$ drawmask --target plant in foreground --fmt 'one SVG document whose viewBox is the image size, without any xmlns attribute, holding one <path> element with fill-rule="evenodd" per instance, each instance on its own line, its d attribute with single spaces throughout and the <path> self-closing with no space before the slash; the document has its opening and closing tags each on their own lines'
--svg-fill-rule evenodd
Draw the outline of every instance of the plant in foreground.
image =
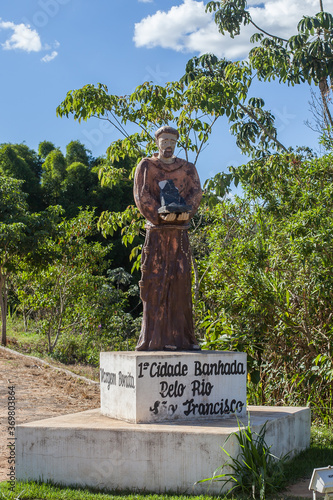
<svg viewBox="0 0 333 500">
<path fill-rule="evenodd" d="M 262 427 L 259 433 L 253 432 L 250 426 L 250 416 L 246 427 L 242 428 L 240 422 L 238 421 L 239 430 L 229 435 L 225 443 L 234 435 L 237 440 L 240 450 L 236 458 L 232 457 L 225 447 L 221 447 L 223 452 L 230 458 L 226 463 L 215 470 L 213 477 L 198 481 L 198 483 L 210 481 L 219 481 L 222 483 L 221 487 L 228 485 L 227 496 L 233 492 L 238 492 L 244 494 L 254 499 L 258 498 L 264 500 L 266 495 L 275 492 L 283 486 L 285 480 L 284 473 L 284 465 L 289 457 L 289 453 L 279 458 L 273 455 L 270 451 L 271 446 L 268 446 L 265 440 L 267 421 Z M 221 473 L 226 466 L 232 471 Z"/>
</svg>

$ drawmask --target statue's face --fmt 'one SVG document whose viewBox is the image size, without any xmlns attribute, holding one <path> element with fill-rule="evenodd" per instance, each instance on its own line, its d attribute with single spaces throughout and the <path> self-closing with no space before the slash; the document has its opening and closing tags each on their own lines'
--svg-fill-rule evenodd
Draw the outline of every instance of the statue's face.
<svg viewBox="0 0 333 500">
<path fill-rule="evenodd" d="M 159 158 L 163 159 L 167 159 L 172 158 L 177 143 L 177 139 L 176 135 L 168 133 L 162 133 L 158 138 L 156 142 L 159 150 Z"/>
</svg>

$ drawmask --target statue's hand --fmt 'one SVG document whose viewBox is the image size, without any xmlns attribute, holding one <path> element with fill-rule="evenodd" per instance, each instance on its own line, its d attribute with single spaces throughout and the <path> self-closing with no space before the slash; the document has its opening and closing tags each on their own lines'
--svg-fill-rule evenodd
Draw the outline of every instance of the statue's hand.
<svg viewBox="0 0 333 500">
<path fill-rule="evenodd" d="M 172 222 L 176 220 L 177 214 L 175 213 L 170 213 L 168 214 L 160 214 L 160 216 L 164 221 L 168 222 Z"/>
<path fill-rule="evenodd" d="M 182 212 L 184 213 L 180 213 L 177 217 L 177 220 L 180 221 L 185 221 L 189 220 L 189 213 L 185 212 Z"/>
</svg>

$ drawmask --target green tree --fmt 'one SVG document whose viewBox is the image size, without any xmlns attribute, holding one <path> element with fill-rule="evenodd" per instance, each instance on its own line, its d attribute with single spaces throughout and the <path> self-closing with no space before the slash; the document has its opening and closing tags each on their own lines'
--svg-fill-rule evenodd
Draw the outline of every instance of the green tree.
<svg viewBox="0 0 333 500">
<path fill-rule="evenodd" d="M 205 145 L 212 129 L 218 118 L 226 116 L 234 126 L 232 129 L 243 152 L 253 152 L 255 148 L 250 143 L 258 141 L 257 147 L 267 150 L 267 144 L 271 142 L 277 147 L 284 147 L 276 141 L 276 131 L 274 127 L 274 119 L 270 113 L 264 111 L 262 99 L 252 99 L 245 111 L 257 125 L 241 127 L 237 125 L 244 114 L 244 109 L 238 105 L 247 98 L 252 77 L 250 68 L 242 63 L 226 61 L 218 61 L 206 55 L 204 60 L 200 60 L 200 64 L 213 68 L 209 78 L 204 78 L 206 71 L 198 71 L 198 63 L 187 68 L 187 75 L 179 82 L 170 82 L 163 87 L 146 82 L 138 87 L 131 95 L 125 96 L 110 95 L 105 85 L 86 85 L 81 89 L 68 92 L 65 99 L 57 109 L 58 116 L 68 116 L 72 114 L 75 120 L 81 121 L 94 117 L 109 121 L 124 139 L 115 141 L 108 150 L 108 157 L 110 164 L 107 169 L 108 176 L 103 176 L 113 182 L 117 181 L 122 173 L 112 168 L 113 162 L 128 155 L 136 160 L 157 150 L 156 149 L 153 133 L 156 128 L 167 123 L 173 123 L 180 133 L 179 146 L 183 151 L 187 160 L 191 154 L 194 164 Z M 130 135 L 125 128 L 129 121 L 137 126 L 137 132 Z"/>
<path fill-rule="evenodd" d="M 23 293 L 19 293 L 19 299 L 35 311 L 42 311 L 41 324 L 42 331 L 47 337 L 49 352 L 52 352 L 58 341 L 60 334 L 69 328 L 74 327 L 79 319 L 75 302 L 79 300 L 79 294 L 85 294 L 85 288 L 93 271 L 99 269 L 107 250 L 98 243 L 88 243 L 86 238 L 94 232 L 94 216 L 92 212 L 82 211 L 78 217 L 68 220 L 63 220 L 56 229 L 56 237 L 48 238 L 47 245 L 52 249 L 53 257 L 52 262 L 43 268 L 31 272 L 25 271 L 25 280 L 29 285 Z"/>
<path fill-rule="evenodd" d="M 75 141 L 71 141 L 66 147 L 66 162 L 69 167 L 72 163 L 81 163 L 89 167 L 91 156 L 91 151 L 87 150 L 83 144 L 77 140 Z"/>
<path fill-rule="evenodd" d="M 233 62 L 218 58 L 211 54 L 205 54 L 199 57 L 195 57 L 188 61 L 185 74 L 181 80 L 188 84 L 195 81 L 199 82 L 203 92 L 205 88 L 210 100 L 212 93 L 223 92 L 228 97 L 232 99 L 233 107 L 225 112 L 231 126 L 229 131 L 236 136 L 236 144 L 243 153 L 255 157 L 262 156 L 272 151 L 287 151 L 287 148 L 277 139 L 277 131 L 274 125 L 274 116 L 264 108 L 265 104 L 264 99 L 248 96 L 253 79 L 251 68 L 247 62 Z M 235 80 L 243 80 L 243 87 L 236 93 L 232 91 Z"/>
<path fill-rule="evenodd" d="M 98 362 L 99 347 L 112 344 L 116 340 L 130 338 L 133 334 L 132 318 L 123 310 L 126 306 L 126 295 L 112 286 L 111 279 L 102 275 L 108 262 L 104 259 L 109 249 L 98 242 L 89 241 L 96 231 L 96 223 L 93 211 L 81 210 L 77 216 L 69 220 L 65 219 L 59 223 L 53 236 L 48 238 L 45 244 L 52 252 L 52 260 L 40 269 L 34 270 L 23 264 L 16 281 L 16 291 L 22 311 L 29 311 L 37 320 L 37 328 L 47 339 L 48 351 L 66 361 Z"/>
<path fill-rule="evenodd" d="M 0 300 L 2 328 L 2 345 L 6 345 L 6 326 L 7 312 L 8 290 L 8 279 L 11 273 L 17 264 L 17 260 L 21 253 L 21 242 L 24 237 L 24 232 L 26 227 L 23 220 L 27 213 L 26 197 L 21 190 L 22 182 L 2 176 L 0 176 L 0 275 Z"/>
<path fill-rule="evenodd" d="M 48 155 L 52 151 L 56 149 L 55 145 L 52 142 L 48 141 L 43 141 L 39 144 L 38 149 L 38 153 L 41 159 L 44 160 L 45 160 Z"/>
<path fill-rule="evenodd" d="M 79 162 L 73 162 L 66 169 L 66 176 L 62 182 L 61 187 L 61 194 L 59 197 L 60 204 L 62 205 L 66 212 L 68 218 L 76 216 L 79 211 L 79 207 L 94 206 L 90 204 L 92 200 L 90 195 L 92 190 L 98 188 L 98 178 L 97 174 L 92 173 L 88 166 Z"/>
<path fill-rule="evenodd" d="M 65 158 L 62 153 L 59 149 L 53 149 L 47 156 L 42 166 L 43 171 L 41 179 L 41 184 L 43 191 L 45 201 L 47 205 L 53 205 L 58 203 L 60 198 L 62 182 L 63 182 L 66 176 L 66 162 Z"/>
<path fill-rule="evenodd" d="M 22 190 L 28 194 L 27 202 L 33 211 L 41 209 L 40 197 L 41 197 L 39 181 L 40 165 L 39 159 L 35 153 L 23 144 L 2 144 L 0 147 L 0 174 L 23 181 Z"/>
<path fill-rule="evenodd" d="M 128 174 L 119 161 L 124 160 L 130 161 L 135 165 L 142 157 L 151 155 L 157 149 L 154 138 L 156 128 L 168 123 L 173 124 L 180 132 L 179 146 L 188 161 L 191 158 L 195 164 L 207 142 L 213 127 L 218 119 L 225 115 L 233 122 L 239 121 L 238 101 L 246 98 L 250 80 L 250 71 L 238 64 L 229 64 L 224 68 L 225 78 L 197 78 L 187 84 L 183 81 L 169 83 L 164 87 L 146 82 L 138 87 L 131 95 L 125 96 L 110 95 L 105 85 L 87 85 L 80 89 L 68 92 L 65 99 L 57 109 L 57 115 L 68 117 L 71 113 L 78 122 L 93 117 L 109 121 L 123 137 L 110 145 L 107 152 L 107 157 L 100 167 L 99 175 L 103 186 L 115 186 L 124 180 Z M 135 244 L 130 258 L 137 257 L 140 248 L 137 238 L 143 229 L 143 221 L 140 217 L 136 208 L 132 205 L 120 213 L 105 211 L 101 214 L 99 225 L 105 235 L 112 235 L 121 227 L 124 244 Z M 258 140 L 264 150 L 269 139 L 262 139 L 261 128 L 238 131 L 236 125 L 234 130 L 237 137 L 242 134 L 241 144 L 244 151 L 252 150 L 251 142 Z M 273 129 L 272 117 L 259 110 L 258 115 L 267 128 Z M 136 126 L 136 132 L 129 134 L 126 129 L 128 121 Z M 253 107 L 261 107 L 255 101 Z"/>
<path fill-rule="evenodd" d="M 45 259 L 45 249 L 43 246 L 45 235 L 51 231 L 56 210 L 50 210 L 48 213 L 30 214 L 26 200 L 27 195 L 21 191 L 22 181 L 6 177 L 0 175 L 0 299 L 2 330 L 2 344 L 6 346 L 6 327 L 9 281 L 13 277 L 24 260 L 31 266 Z"/>
<path fill-rule="evenodd" d="M 215 12 L 215 21 L 221 34 L 229 33 L 232 38 L 240 34 L 242 25 L 251 24 L 258 32 L 251 37 L 251 42 L 257 45 L 249 53 L 249 63 L 259 80 L 267 81 L 278 78 L 280 82 L 285 82 L 292 85 L 299 84 L 303 82 L 314 83 L 319 89 L 323 107 L 323 118 L 326 130 L 329 136 L 333 123 L 330 107 L 331 77 L 333 69 L 333 45 L 332 41 L 333 17 L 330 13 L 324 11 L 323 1 L 319 0 L 318 7 L 319 12 L 314 16 L 305 16 L 299 21 L 296 33 L 288 39 L 285 39 L 278 34 L 269 33 L 255 23 L 252 18 L 246 0 L 209 1 L 206 8 L 210 12 Z"/>
<path fill-rule="evenodd" d="M 244 191 L 244 197 L 220 201 L 210 213 L 214 224 L 205 232 L 209 250 L 199 264 L 200 286 L 196 308 L 197 320 L 208 348 L 229 348 L 245 350 L 249 353 L 252 403 L 275 403 L 279 401 L 291 404 L 311 404 L 316 416 L 320 414 L 320 407 L 330 407 L 333 387 L 332 352 L 330 341 L 333 327 L 331 309 L 333 285 L 331 269 L 333 264 L 332 235 L 332 155 L 318 159 L 306 154 L 271 155 L 262 161 L 255 160 L 232 171 L 241 183 Z"/>
<path fill-rule="evenodd" d="M 35 176 L 40 180 L 42 172 L 42 162 L 38 154 L 33 150 L 26 145 L 27 144 L 10 144 L 16 152 L 19 157 L 23 158 L 28 165 L 31 171 L 34 172 Z"/>
</svg>

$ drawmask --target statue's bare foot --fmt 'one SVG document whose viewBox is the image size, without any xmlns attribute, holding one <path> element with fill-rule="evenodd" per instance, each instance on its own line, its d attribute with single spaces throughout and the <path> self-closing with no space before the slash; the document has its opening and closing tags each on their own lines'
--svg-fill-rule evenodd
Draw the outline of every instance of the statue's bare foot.
<svg viewBox="0 0 333 500">
<path fill-rule="evenodd" d="M 165 347 L 164 345 L 164 350 L 169 351 L 174 351 L 178 349 L 177 346 L 171 345 L 166 345 Z"/>
<path fill-rule="evenodd" d="M 187 350 L 198 351 L 202 350 L 201 349 L 201 347 L 200 346 L 196 344 L 191 344 L 193 345 L 188 346 Z"/>
</svg>

